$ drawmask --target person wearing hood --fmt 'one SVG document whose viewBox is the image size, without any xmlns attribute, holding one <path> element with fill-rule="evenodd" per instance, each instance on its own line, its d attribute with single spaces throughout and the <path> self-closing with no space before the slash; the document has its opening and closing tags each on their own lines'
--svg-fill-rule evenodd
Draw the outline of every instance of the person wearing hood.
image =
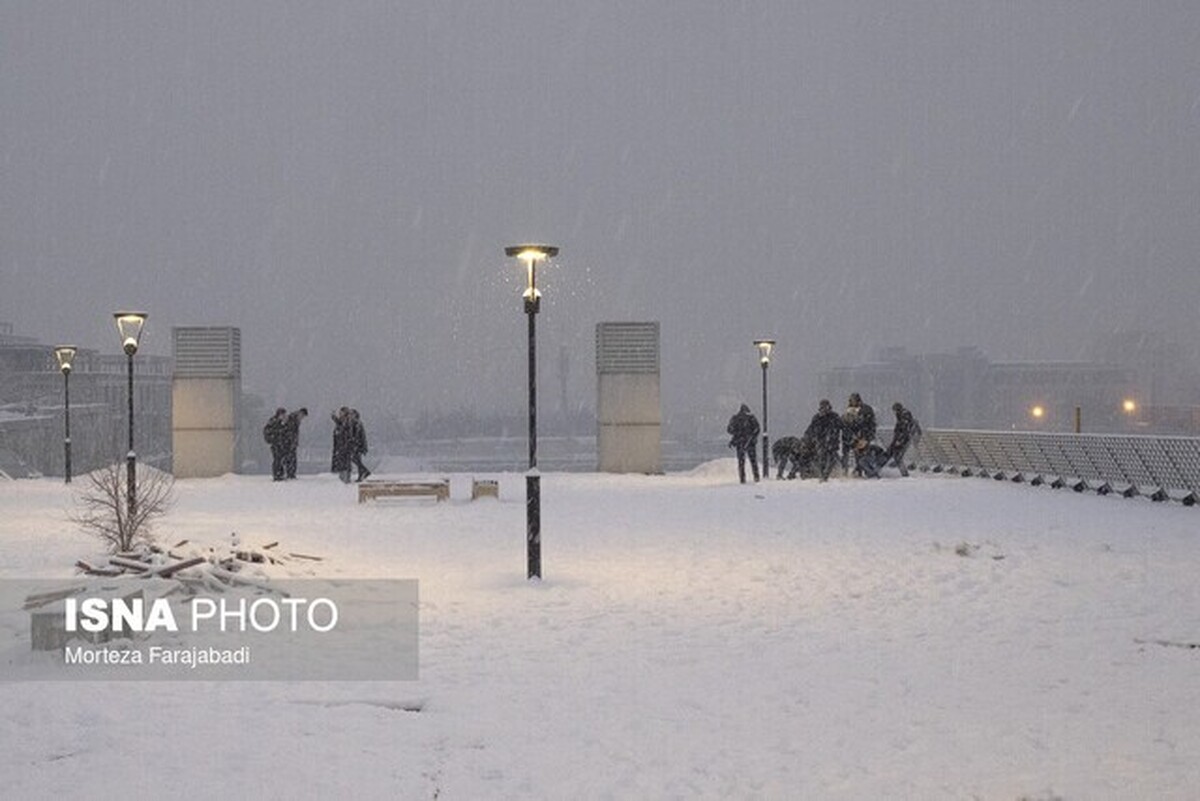
<svg viewBox="0 0 1200 801">
<path fill-rule="evenodd" d="M 833 409 L 829 399 L 822 399 L 819 403 L 818 412 L 813 416 L 804 435 L 816 443 L 817 465 L 820 481 L 827 481 L 834 466 L 837 462 L 843 431 L 843 420 Z"/>
<path fill-rule="evenodd" d="M 736 449 L 740 483 L 746 483 L 745 462 L 748 456 L 750 463 L 754 481 L 758 483 L 760 479 L 756 453 L 756 446 L 760 428 L 758 421 L 751 411 L 748 405 L 742 404 L 738 412 L 730 418 L 727 428 L 727 432 L 731 438 L 728 446 Z"/>
<path fill-rule="evenodd" d="M 892 440 L 887 450 L 888 458 L 899 468 L 901 476 L 908 477 L 908 469 L 904 462 L 905 454 L 910 444 L 916 441 L 921 436 L 921 427 L 911 412 L 899 402 L 895 402 L 892 407 L 896 419 L 893 429 L 893 435 Z"/>
</svg>

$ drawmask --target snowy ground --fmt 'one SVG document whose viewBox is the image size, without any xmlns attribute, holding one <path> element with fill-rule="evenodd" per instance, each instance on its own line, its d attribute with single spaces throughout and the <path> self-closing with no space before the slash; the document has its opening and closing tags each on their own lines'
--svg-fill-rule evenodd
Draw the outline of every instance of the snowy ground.
<svg viewBox="0 0 1200 801">
<path fill-rule="evenodd" d="M 735 483 L 730 459 L 664 478 L 551 473 L 543 478 L 544 582 L 525 582 L 523 478 L 503 475 L 500 501 L 469 501 L 466 476 L 455 476 L 453 502 L 403 501 L 359 506 L 352 489 L 325 475 L 277 485 L 262 476 L 179 481 L 177 506 L 162 527 L 162 539 L 222 540 L 234 528 L 248 541 L 281 540 L 294 549 L 328 556 L 310 570 L 321 576 L 418 578 L 421 596 L 420 680 L 394 683 L 17 682 L 0 684 L 3 798 L 574 798 L 1068 799 L 1195 798 L 1200 782 L 1200 647 L 1200 605 L 1196 509 L 940 476 L 870 481 Z M 47 479 L 0 484 L 0 577 L 71 576 L 73 561 L 97 550 L 65 520 L 71 490 Z"/>
</svg>

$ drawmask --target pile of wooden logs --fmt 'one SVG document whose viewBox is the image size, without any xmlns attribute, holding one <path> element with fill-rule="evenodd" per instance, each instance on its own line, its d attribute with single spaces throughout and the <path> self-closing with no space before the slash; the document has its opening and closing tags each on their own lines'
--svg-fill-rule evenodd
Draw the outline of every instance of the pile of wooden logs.
<svg viewBox="0 0 1200 801">
<path fill-rule="evenodd" d="M 23 608 L 31 612 L 31 643 L 34 650 L 52 650 L 63 647 L 70 635 L 65 631 L 61 603 L 65 599 L 93 591 L 118 596 L 193 597 L 201 593 L 224 592 L 235 587 L 246 587 L 260 592 L 288 594 L 270 584 L 270 577 L 263 568 L 272 565 L 284 565 L 297 561 L 322 561 L 322 557 L 302 553 L 282 551 L 277 541 L 254 547 L 244 547 L 235 533 L 227 547 L 201 547 L 184 540 L 168 548 L 153 545 L 134 551 L 114 554 L 92 561 L 79 559 L 75 565 L 82 575 L 69 586 L 38 592 L 27 596 Z M 101 640 L 107 640 L 107 633 L 102 633 Z"/>
<path fill-rule="evenodd" d="M 235 534 L 228 550 L 211 547 L 203 549 L 192 546 L 187 553 L 182 551 L 190 542 L 185 539 L 166 549 L 154 544 L 136 551 L 118 553 L 107 556 L 103 563 L 79 559 L 75 566 L 84 575 L 106 577 L 131 575 L 141 578 L 169 578 L 180 572 L 195 568 L 188 575 L 207 573 L 227 583 L 244 583 L 236 581 L 236 576 L 246 565 L 257 564 L 281 565 L 297 560 L 322 561 L 322 557 L 301 553 L 280 551 L 278 540 L 255 548 L 243 547 Z"/>
</svg>

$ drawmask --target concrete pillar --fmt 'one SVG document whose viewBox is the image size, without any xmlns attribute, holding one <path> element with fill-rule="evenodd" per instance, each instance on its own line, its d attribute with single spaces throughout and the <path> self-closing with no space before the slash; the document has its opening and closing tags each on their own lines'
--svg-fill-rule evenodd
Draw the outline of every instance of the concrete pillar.
<svg viewBox="0 0 1200 801">
<path fill-rule="evenodd" d="M 175 327 L 173 331 L 173 349 L 175 360 L 172 397 L 173 423 L 173 471 L 176 478 L 211 477 L 238 471 L 237 450 L 241 385 L 240 329 L 228 327 Z"/>
<path fill-rule="evenodd" d="M 597 403 L 598 432 L 597 444 L 600 472 L 621 472 L 662 473 L 659 338 L 659 323 L 611 322 L 598 324 L 596 329 Z"/>
</svg>

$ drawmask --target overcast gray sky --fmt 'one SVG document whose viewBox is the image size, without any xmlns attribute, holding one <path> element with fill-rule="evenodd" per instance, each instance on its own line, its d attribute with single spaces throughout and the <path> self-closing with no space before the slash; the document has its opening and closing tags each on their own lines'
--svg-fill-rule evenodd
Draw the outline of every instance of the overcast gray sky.
<svg viewBox="0 0 1200 801">
<path fill-rule="evenodd" d="M 665 411 L 717 409 L 759 397 L 755 337 L 780 341 L 772 373 L 774 430 L 811 415 L 818 369 L 867 358 L 879 344 L 927 351 L 977 344 L 996 359 L 1076 358 L 1096 334 L 1129 328 L 1164 329 L 1186 342 L 1200 342 L 1200 8 L 1193 2 L 593 2 L 24 2 L 0 1 L 0 318 L 41 339 L 118 351 L 110 312 L 128 306 L 148 310 L 147 351 L 169 354 L 171 325 L 236 325 L 242 328 L 246 386 L 273 404 L 397 409 L 523 407 L 525 345 L 519 268 L 503 257 L 503 246 L 532 239 L 558 244 L 562 255 L 546 273 L 539 337 L 545 406 L 556 404 L 559 348 L 571 355 L 571 400 L 592 403 L 594 324 L 606 320 L 661 320 Z"/>
</svg>

